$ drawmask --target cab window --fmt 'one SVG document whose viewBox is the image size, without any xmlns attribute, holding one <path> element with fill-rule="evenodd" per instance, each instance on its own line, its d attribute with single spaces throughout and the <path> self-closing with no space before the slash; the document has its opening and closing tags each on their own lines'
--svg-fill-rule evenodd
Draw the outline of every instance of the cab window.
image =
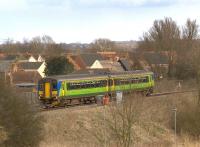
<svg viewBox="0 0 200 147">
<path fill-rule="evenodd" d="M 53 90 L 57 90 L 57 84 L 56 83 L 52 83 L 52 86 Z"/>
<path fill-rule="evenodd" d="M 43 90 L 43 84 L 40 83 L 38 86 L 38 90 Z"/>
</svg>

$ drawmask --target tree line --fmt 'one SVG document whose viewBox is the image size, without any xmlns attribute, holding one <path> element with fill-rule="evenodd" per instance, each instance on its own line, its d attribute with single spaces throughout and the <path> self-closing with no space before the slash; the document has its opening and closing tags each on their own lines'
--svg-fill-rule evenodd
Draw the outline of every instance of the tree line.
<svg viewBox="0 0 200 147">
<path fill-rule="evenodd" d="M 53 38 L 47 35 L 43 35 L 45 36 L 37 36 L 32 38 L 31 40 L 25 39 L 21 42 L 17 41 L 18 42 L 14 42 L 12 39 L 8 39 L 0 45 L 0 49 L 2 53 L 3 52 L 9 54 L 29 53 L 35 54 L 39 54 L 52 55 L 57 54 L 59 55 L 64 52 L 64 50 L 61 43 L 60 44 L 54 43 L 56 42 L 52 39 Z"/>
<path fill-rule="evenodd" d="M 198 77 L 200 69 L 199 63 L 200 51 L 199 42 L 198 27 L 199 27 L 196 21 L 196 20 L 187 19 L 187 20 L 184 26 L 179 27 L 175 21 L 171 18 L 166 17 L 168 18 L 166 18 L 162 20 L 155 20 L 152 27 L 146 32 L 145 32 L 141 38 L 141 41 L 138 47 L 144 51 L 148 51 L 161 52 L 166 51 L 168 55 L 169 59 L 168 64 L 169 64 L 168 75 L 170 77 L 176 77 L 182 79 L 188 78 L 191 77 Z"/>
<path fill-rule="evenodd" d="M 199 32 L 198 30 L 199 26 L 196 21 L 196 20 L 187 19 L 187 20 L 184 26 L 180 27 L 179 27 L 175 21 L 171 18 L 166 17 L 162 20 L 155 20 L 152 27 L 148 31 L 144 33 L 142 38 L 141 39 L 140 48 L 146 51 L 153 51 L 158 52 L 167 51 L 169 59 L 169 63 L 168 76 L 171 77 L 175 77 L 179 79 L 185 79 L 192 78 L 196 79 L 199 96 L 197 97 L 199 98 L 198 103 L 200 103 L 200 43 Z"/>
<path fill-rule="evenodd" d="M 192 77 L 198 78 L 200 74 L 199 58 L 200 54 L 199 44 L 200 44 L 198 32 L 198 23 L 194 20 L 188 19 L 184 26 L 180 26 L 171 18 L 166 17 L 162 20 L 154 20 L 152 27 L 148 31 L 144 33 L 139 42 L 139 50 L 143 52 L 146 51 L 163 52 L 163 51 L 167 52 L 169 58 L 168 63 L 169 61 L 168 76 L 171 77 L 175 77 L 180 79 L 184 79 Z M 48 55 L 49 57 L 54 56 L 59 56 L 67 52 L 61 43 L 55 43 L 51 36 L 45 35 L 43 36 L 39 36 L 33 37 L 29 42 L 26 38 L 22 43 L 18 42 L 14 43 L 12 40 L 8 40 L 3 43 L 0 47 L 0 51 L 3 51 L 7 53 L 32 53 Z M 105 38 L 99 38 L 90 43 L 87 48 L 90 52 L 103 51 L 117 51 L 118 48 L 115 42 Z"/>
<path fill-rule="evenodd" d="M 15 42 L 14 40 L 8 38 L 8 39 L 3 42 L 0 46 L 0 52 L 8 53 L 8 54 L 12 53 L 13 54 L 24 53 L 41 54 L 48 55 L 52 56 L 56 54 L 57 55 L 61 55 L 62 53 L 66 53 L 70 51 L 76 50 L 81 52 L 80 48 L 83 48 L 90 51 L 90 52 L 101 51 L 109 51 L 117 49 L 117 47 L 114 41 L 109 40 L 111 39 L 103 38 L 95 39 L 95 40 L 87 45 L 86 45 L 79 43 L 73 43 L 69 44 L 63 43 L 56 43 L 51 36 L 45 35 L 43 36 L 36 36 L 29 40 L 25 38 L 24 39 L 22 42 L 18 41 Z"/>
</svg>

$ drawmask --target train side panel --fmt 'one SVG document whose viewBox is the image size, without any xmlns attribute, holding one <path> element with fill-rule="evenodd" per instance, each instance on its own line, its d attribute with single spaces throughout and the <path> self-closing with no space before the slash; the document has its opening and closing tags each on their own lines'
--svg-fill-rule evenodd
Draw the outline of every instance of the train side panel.
<svg viewBox="0 0 200 147">
<path fill-rule="evenodd" d="M 93 80 L 86 80 L 66 81 L 62 81 L 62 82 L 59 94 L 60 97 L 70 98 L 77 97 L 88 96 L 93 95 L 100 94 L 104 93 L 108 91 L 108 81 L 104 79 L 95 80 L 91 79 Z"/>
<path fill-rule="evenodd" d="M 43 79 L 38 82 L 38 92 L 40 100 L 51 103 L 60 99 L 67 99 L 65 100 L 71 99 L 84 97 L 88 98 L 89 97 L 93 97 L 100 94 L 113 93 L 117 91 L 142 91 L 150 93 L 153 93 L 154 81 L 153 73 L 148 72 L 150 73 L 138 74 L 131 74 L 107 76 L 103 77 L 97 77 L 99 78 L 92 77 L 87 79 L 85 78 L 84 80 L 80 78 L 74 79 L 54 78 L 50 77 L 46 78 Z"/>
</svg>

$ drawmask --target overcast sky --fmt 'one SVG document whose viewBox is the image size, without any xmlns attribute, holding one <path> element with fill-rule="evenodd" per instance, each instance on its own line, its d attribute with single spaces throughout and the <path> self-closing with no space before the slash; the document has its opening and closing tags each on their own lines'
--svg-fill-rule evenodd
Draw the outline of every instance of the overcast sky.
<svg viewBox="0 0 200 147">
<path fill-rule="evenodd" d="M 118 41 L 133 40 L 139 40 L 143 33 L 149 29 L 155 19 L 162 19 L 165 17 L 170 17 L 177 22 L 179 26 L 184 25 L 187 18 L 196 19 L 198 24 L 200 21 L 200 17 L 198 17 L 200 13 L 200 0 L 0 0 L 0 42 L 8 38 L 13 39 L 17 41 L 21 41 L 25 38 L 30 39 L 35 36 L 49 35 L 57 42 L 67 42 L 65 43 L 75 42 L 88 43 L 97 38 L 107 38 Z"/>
</svg>

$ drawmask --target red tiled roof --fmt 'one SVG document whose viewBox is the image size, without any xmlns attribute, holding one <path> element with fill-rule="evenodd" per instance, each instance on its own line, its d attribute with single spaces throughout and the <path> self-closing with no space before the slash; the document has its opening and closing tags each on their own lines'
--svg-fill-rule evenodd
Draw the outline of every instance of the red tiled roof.
<svg viewBox="0 0 200 147">
<path fill-rule="evenodd" d="M 20 62 L 19 64 L 18 62 L 18 67 L 19 65 L 20 69 L 29 70 L 35 70 L 39 69 L 39 68 L 42 64 L 44 62 Z"/>
<path fill-rule="evenodd" d="M 34 71 L 24 72 L 26 71 L 19 71 L 12 73 L 12 82 L 16 84 L 17 83 L 37 83 L 38 80 L 42 78 L 38 72 Z"/>
</svg>

